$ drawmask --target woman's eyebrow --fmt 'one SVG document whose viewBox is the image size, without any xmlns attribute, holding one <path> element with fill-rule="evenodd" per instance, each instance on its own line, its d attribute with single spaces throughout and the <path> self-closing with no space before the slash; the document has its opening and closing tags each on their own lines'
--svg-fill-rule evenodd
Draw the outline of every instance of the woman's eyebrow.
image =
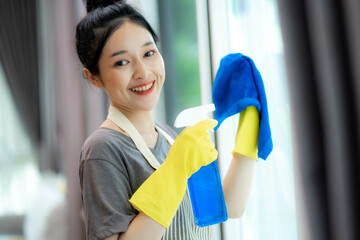
<svg viewBox="0 0 360 240">
<path fill-rule="evenodd" d="M 147 42 L 142 46 L 144 47 L 154 44 L 154 42 L 153 41 L 149 41 Z"/>
<path fill-rule="evenodd" d="M 122 51 L 117 51 L 111 54 L 110 58 L 117 56 L 122 54 L 127 53 L 127 50 L 120 50 Z"/>
<path fill-rule="evenodd" d="M 122 51 L 117 51 L 111 54 L 110 58 L 123 54 L 129 52 L 126 50 L 120 50 Z M 145 43 L 145 45 L 144 43 L 142 47 L 146 47 L 155 43 L 153 41 L 149 41 Z"/>
</svg>

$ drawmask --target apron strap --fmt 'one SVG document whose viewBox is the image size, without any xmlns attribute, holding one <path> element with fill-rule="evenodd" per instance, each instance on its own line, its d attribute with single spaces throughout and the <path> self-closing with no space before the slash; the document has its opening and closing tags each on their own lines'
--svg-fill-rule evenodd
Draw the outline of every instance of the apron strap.
<svg viewBox="0 0 360 240">
<path fill-rule="evenodd" d="M 155 126 L 159 133 L 161 133 L 163 135 L 170 145 L 173 145 L 174 141 L 174 139 L 166 132 L 157 125 Z"/>
<path fill-rule="evenodd" d="M 157 169 L 160 165 L 160 164 L 155 157 L 137 130 L 134 126 L 126 117 L 123 113 L 111 105 L 110 105 L 108 114 L 107 118 L 114 122 L 117 125 L 127 133 L 134 143 L 136 147 L 141 153 L 151 166 L 155 169 Z M 171 146 L 175 140 L 172 138 L 163 130 L 160 127 L 156 126 L 158 133 L 161 133 L 166 139 L 169 143 Z"/>
</svg>

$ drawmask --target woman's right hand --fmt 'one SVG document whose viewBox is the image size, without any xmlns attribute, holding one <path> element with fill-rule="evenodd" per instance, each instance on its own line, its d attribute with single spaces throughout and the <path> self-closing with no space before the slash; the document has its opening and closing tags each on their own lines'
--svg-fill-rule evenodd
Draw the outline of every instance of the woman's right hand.
<svg viewBox="0 0 360 240">
<path fill-rule="evenodd" d="M 214 144 L 210 140 L 210 135 L 207 131 L 213 129 L 217 124 L 217 120 L 207 119 L 201 121 L 194 125 L 183 130 L 180 134 L 176 139 L 172 146 L 164 163 L 162 164 L 169 164 L 174 165 L 178 171 L 183 170 L 187 177 L 188 178 L 197 171 L 203 166 L 207 165 L 214 161 L 217 157 L 217 151 Z"/>
<path fill-rule="evenodd" d="M 189 177 L 203 166 L 208 165 L 217 158 L 217 152 L 214 145 L 210 140 L 210 135 L 207 131 L 213 128 L 217 125 L 217 121 L 208 119 L 200 122 L 190 127 L 183 130 L 181 134 L 177 137 L 168 154 L 164 162 L 139 188 L 133 195 L 129 201 L 138 211 L 144 213 L 165 227 L 168 228 L 179 206 L 187 188 L 187 181 Z"/>
</svg>

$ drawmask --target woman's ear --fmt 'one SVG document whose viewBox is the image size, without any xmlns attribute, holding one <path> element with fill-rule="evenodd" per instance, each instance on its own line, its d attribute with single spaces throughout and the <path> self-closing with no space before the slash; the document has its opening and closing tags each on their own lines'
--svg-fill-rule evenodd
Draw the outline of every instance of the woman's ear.
<svg viewBox="0 0 360 240">
<path fill-rule="evenodd" d="M 87 68 L 83 68 L 83 72 L 88 80 L 92 84 L 96 87 L 101 88 L 103 88 L 104 87 L 102 82 L 100 78 L 98 77 L 100 76 L 93 75 Z"/>
</svg>

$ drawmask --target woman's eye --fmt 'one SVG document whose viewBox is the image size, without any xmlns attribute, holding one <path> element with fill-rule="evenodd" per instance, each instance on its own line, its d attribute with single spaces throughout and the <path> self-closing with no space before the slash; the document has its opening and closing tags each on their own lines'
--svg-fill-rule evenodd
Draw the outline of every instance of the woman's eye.
<svg viewBox="0 0 360 240">
<path fill-rule="evenodd" d="M 153 51 L 149 51 L 145 53 L 145 57 L 149 57 L 153 55 L 154 55 L 155 52 Z"/>
<path fill-rule="evenodd" d="M 127 64 L 129 62 L 125 60 L 122 60 L 115 63 L 116 66 L 123 66 Z"/>
</svg>

